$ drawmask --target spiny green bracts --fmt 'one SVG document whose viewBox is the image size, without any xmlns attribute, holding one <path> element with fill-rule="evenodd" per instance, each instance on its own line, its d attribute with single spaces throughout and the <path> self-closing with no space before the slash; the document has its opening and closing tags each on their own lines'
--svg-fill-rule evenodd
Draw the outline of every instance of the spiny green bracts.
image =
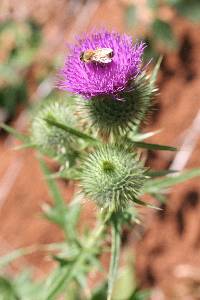
<svg viewBox="0 0 200 300">
<path fill-rule="evenodd" d="M 59 159 L 65 158 L 69 155 L 73 155 L 74 150 L 78 148 L 78 142 L 77 138 L 72 135 L 64 130 L 48 123 L 48 119 L 52 119 L 60 123 L 62 123 L 72 127 L 75 127 L 77 124 L 75 116 L 67 100 L 61 99 L 54 100 L 53 98 L 42 103 L 37 110 L 32 122 L 32 140 L 34 144 L 38 147 L 41 152 L 52 157 Z"/>
<path fill-rule="evenodd" d="M 155 87 L 154 82 L 152 82 L 150 77 L 144 71 L 131 83 L 128 88 L 118 95 L 118 100 L 114 100 L 113 97 L 108 95 L 95 97 L 90 101 L 79 101 L 81 110 L 83 113 L 84 118 L 88 119 L 89 117 L 89 122 L 93 124 L 98 131 L 100 135 L 107 138 L 112 134 L 116 137 L 124 134 L 130 130 L 135 126 L 139 126 L 141 122 L 143 122 L 152 105 L 152 99 L 157 89 Z"/>
<path fill-rule="evenodd" d="M 103 145 L 98 148 L 86 158 L 82 165 L 81 186 L 85 196 L 92 199 L 101 208 L 107 208 L 116 211 L 126 208 L 131 201 L 137 200 L 144 183 L 147 177 L 145 173 L 146 171 L 139 159 L 137 154 L 129 151 L 129 150 L 116 145 L 110 144 L 112 145 Z"/>
</svg>

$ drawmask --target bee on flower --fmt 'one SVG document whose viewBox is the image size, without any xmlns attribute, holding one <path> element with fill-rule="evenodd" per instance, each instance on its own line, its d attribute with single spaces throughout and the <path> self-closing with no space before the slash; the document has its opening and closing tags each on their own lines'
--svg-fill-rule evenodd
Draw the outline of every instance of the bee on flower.
<svg viewBox="0 0 200 300">
<path fill-rule="evenodd" d="M 102 64 L 106 64 L 112 62 L 113 55 L 113 50 L 110 48 L 99 48 L 95 50 L 87 50 L 81 53 L 80 57 L 81 61 L 86 62 L 84 63 L 94 62 Z"/>
<path fill-rule="evenodd" d="M 137 77 L 141 70 L 142 56 L 145 46 L 144 42 L 133 44 L 132 37 L 125 34 L 121 34 L 114 32 L 109 32 L 105 30 L 97 32 L 92 32 L 79 38 L 75 44 L 71 46 L 63 68 L 60 73 L 60 79 L 58 85 L 59 88 L 82 96 L 87 99 L 90 99 L 96 96 L 103 95 L 116 95 L 127 88 L 127 86 L 131 80 Z"/>
</svg>

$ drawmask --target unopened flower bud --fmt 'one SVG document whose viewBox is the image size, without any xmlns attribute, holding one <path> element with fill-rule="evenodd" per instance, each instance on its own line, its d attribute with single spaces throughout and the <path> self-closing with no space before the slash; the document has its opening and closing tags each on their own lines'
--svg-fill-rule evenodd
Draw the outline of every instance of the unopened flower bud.
<svg viewBox="0 0 200 300">
<path fill-rule="evenodd" d="M 139 125 L 144 121 L 152 106 L 152 99 L 154 95 L 156 90 L 154 86 L 151 82 L 149 77 L 144 72 L 131 82 L 129 87 L 118 95 L 118 100 L 114 100 L 113 97 L 108 95 L 95 97 L 91 101 L 87 101 L 83 102 L 79 101 L 81 109 L 84 114 L 84 117 L 89 119 L 92 125 L 97 129 L 101 136 L 109 137 L 111 133 L 115 136 L 121 135 L 132 129 L 134 126 Z"/>
<path fill-rule="evenodd" d="M 107 208 L 115 211 L 125 209 L 130 202 L 135 200 L 139 195 L 146 179 L 145 169 L 139 159 L 137 154 L 124 149 L 122 147 L 114 145 L 103 145 L 94 152 L 90 154 L 83 163 L 81 179 L 81 184 L 84 194 L 89 198 L 96 202 L 97 205 L 101 208 Z"/>
<path fill-rule="evenodd" d="M 35 114 L 32 123 L 32 140 L 34 144 L 38 147 L 41 152 L 52 157 L 59 159 L 63 157 L 66 157 L 76 149 L 77 149 L 78 142 L 75 137 L 64 130 L 48 123 L 47 119 L 52 119 L 60 123 L 62 123 L 72 127 L 76 127 L 76 120 L 74 115 L 70 109 L 67 101 L 62 99 L 54 100 L 53 98 L 42 103 Z"/>
</svg>

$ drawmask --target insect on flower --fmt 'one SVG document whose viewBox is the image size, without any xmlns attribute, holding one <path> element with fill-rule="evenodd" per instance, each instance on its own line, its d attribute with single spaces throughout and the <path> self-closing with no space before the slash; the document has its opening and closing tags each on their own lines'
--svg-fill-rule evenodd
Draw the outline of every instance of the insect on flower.
<svg viewBox="0 0 200 300">
<path fill-rule="evenodd" d="M 112 62 L 112 59 L 114 54 L 112 49 L 110 48 L 99 48 L 95 50 L 90 50 L 90 49 L 85 51 L 81 53 L 80 58 L 80 60 L 86 63 L 93 62 L 95 62 L 105 64 Z"/>
<path fill-rule="evenodd" d="M 132 37 L 125 34 L 120 34 L 116 32 L 110 32 L 105 30 L 101 30 L 82 35 L 76 39 L 76 43 L 69 47 L 69 52 L 66 58 L 65 63 L 59 74 L 58 88 L 80 95 L 88 100 L 98 96 L 110 96 L 114 98 L 118 94 L 124 91 L 131 81 L 136 79 L 136 78 L 141 72 L 142 57 L 145 46 L 143 42 L 133 44 Z"/>
</svg>

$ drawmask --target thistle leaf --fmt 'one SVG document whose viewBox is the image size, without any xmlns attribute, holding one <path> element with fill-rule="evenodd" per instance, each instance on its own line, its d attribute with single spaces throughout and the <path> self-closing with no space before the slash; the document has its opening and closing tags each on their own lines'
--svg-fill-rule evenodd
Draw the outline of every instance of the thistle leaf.
<svg viewBox="0 0 200 300">
<path fill-rule="evenodd" d="M 160 56 L 151 74 L 150 82 L 152 86 L 153 85 L 154 87 L 155 82 L 157 79 L 158 71 L 159 71 L 162 60 L 162 56 Z"/>
<path fill-rule="evenodd" d="M 160 170 L 156 171 L 152 170 L 147 171 L 147 176 L 152 177 L 160 177 L 168 175 L 169 174 L 175 173 L 179 172 L 175 170 L 170 170 L 171 169 L 167 170 Z"/>
<path fill-rule="evenodd" d="M 23 134 L 19 132 L 15 129 L 5 124 L 1 123 L 0 126 L 2 128 L 8 133 L 12 135 L 17 139 L 25 143 L 25 144 L 30 143 L 29 138 L 29 137 L 24 134 Z"/>
<path fill-rule="evenodd" d="M 135 199 L 132 201 L 139 205 L 148 207 L 149 208 L 160 210 L 160 208 L 158 207 L 145 202 L 139 199 Z"/>
<path fill-rule="evenodd" d="M 54 201 L 54 206 L 53 207 L 46 204 L 43 206 L 44 210 L 45 217 L 47 218 L 61 227 L 64 231 L 66 236 L 70 241 L 75 240 L 77 232 L 76 231 L 76 227 L 78 219 L 80 212 L 80 200 L 82 200 L 82 197 L 75 196 L 74 201 L 70 204 L 72 205 L 67 206 L 63 197 L 60 192 L 59 188 L 54 179 L 50 174 L 51 174 L 47 166 L 44 161 L 40 160 L 40 163 L 43 171 L 52 196 Z"/>
<path fill-rule="evenodd" d="M 0 269 L 4 268 L 8 265 L 13 261 L 20 257 L 25 256 L 27 254 L 32 253 L 32 249 L 30 247 L 30 251 L 29 249 L 19 248 L 21 249 L 17 249 L 8 254 L 1 257 L 0 258 Z"/>
<path fill-rule="evenodd" d="M 36 147 L 36 144 L 35 144 L 31 142 L 27 143 L 25 143 L 20 145 L 13 148 L 15 150 L 20 150 L 28 148 L 32 148 Z"/>
<path fill-rule="evenodd" d="M 148 193 L 153 194 L 171 187 L 175 185 L 183 182 L 192 178 L 200 176 L 200 169 L 198 168 L 199 169 L 194 169 L 186 171 L 180 174 L 171 176 L 168 176 L 164 178 L 158 179 L 151 179 L 147 181 L 144 185 L 143 189 L 143 193 Z"/>
<path fill-rule="evenodd" d="M 169 151 L 176 151 L 178 150 L 174 147 L 166 145 L 155 144 L 151 143 L 141 142 L 134 142 L 134 145 L 138 147 L 138 148 L 142 148 L 150 150 L 154 150 Z"/>
<path fill-rule="evenodd" d="M 64 130 L 69 133 L 79 138 L 81 138 L 85 140 L 89 140 L 93 142 L 98 143 L 98 140 L 78 130 L 64 124 L 57 121 L 53 118 L 47 117 L 49 118 L 45 118 L 45 120 L 48 124 L 59 128 Z"/>
</svg>

